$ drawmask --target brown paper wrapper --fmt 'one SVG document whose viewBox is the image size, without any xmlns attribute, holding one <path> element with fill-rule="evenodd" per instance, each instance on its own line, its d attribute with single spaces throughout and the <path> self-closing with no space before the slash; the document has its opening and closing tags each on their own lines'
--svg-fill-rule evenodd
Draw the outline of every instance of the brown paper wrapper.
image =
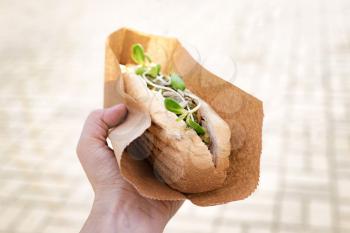
<svg viewBox="0 0 350 233">
<path fill-rule="evenodd" d="M 148 198 L 162 200 L 180 200 L 189 199 L 193 203 L 200 206 L 215 205 L 246 198 L 256 189 L 259 178 L 259 166 L 260 162 L 263 110 L 261 101 L 208 71 L 194 60 L 177 39 L 141 33 L 127 28 L 123 28 L 109 35 L 106 45 L 104 91 L 104 106 L 108 107 L 120 103 L 125 103 L 129 111 L 126 121 L 112 130 L 109 135 L 122 175 L 128 182 L 132 184 L 141 195 Z M 139 106 L 136 100 L 132 98 L 124 92 L 119 65 L 133 63 L 131 59 L 131 46 L 135 43 L 141 43 L 154 62 L 162 65 L 162 72 L 167 73 L 173 71 L 180 74 L 184 79 L 187 88 L 204 100 L 229 124 L 231 131 L 231 144 L 230 165 L 228 169 L 227 177 L 222 187 L 212 191 L 190 194 L 182 193 L 171 188 L 158 177 L 152 166 L 145 157 L 136 157 L 128 152 L 128 145 L 144 133 L 146 129 L 150 127 L 151 121 L 150 117 L 146 110 Z"/>
</svg>

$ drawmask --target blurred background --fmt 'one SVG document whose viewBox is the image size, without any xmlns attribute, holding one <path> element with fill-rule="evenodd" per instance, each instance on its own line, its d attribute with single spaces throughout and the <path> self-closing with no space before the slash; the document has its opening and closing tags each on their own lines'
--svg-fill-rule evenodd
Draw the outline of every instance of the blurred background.
<svg viewBox="0 0 350 233">
<path fill-rule="evenodd" d="M 186 202 L 164 232 L 205 233 L 233 232 L 237 233 L 268 232 L 276 233 L 293 232 L 341 233 L 350 232 L 350 0 L 281 0 L 261 1 L 257 0 L 211 1 L 163 1 L 159 0 L 139 1 L 66 1 L 38 0 L 34 1 L 0 0 L 0 232 L 7 233 L 71 233 L 78 232 L 89 212 L 93 195 L 75 154 L 75 148 L 83 122 L 90 111 L 102 106 L 104 48 L 105 40 L 109 33 L 123 26 L 127 26 L 146 32 L 178 37 L 193 52 L 198 60 L 209 65 L 221 58 L 229 62 L 224 66 L 211 66 L 211 70 L 264 101 L 264 121 L 260 184 L 256 192 L 246 200 L 219 206 L 202 208 Z"/>
</svg>

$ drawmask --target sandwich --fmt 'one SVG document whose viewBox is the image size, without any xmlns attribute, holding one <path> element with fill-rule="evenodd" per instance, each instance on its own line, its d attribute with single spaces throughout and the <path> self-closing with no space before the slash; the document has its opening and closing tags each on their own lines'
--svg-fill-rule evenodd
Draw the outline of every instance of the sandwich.
<svg viewBox="0 0 350 233">
<path fill-rule="evenodd" d="M 139 156 L 147 157 L 152 166 L 157 177 L 172 188 L 183 193 L 197 193 L 211 191 L 222 187 L 226 179 L 231 150 L 231 145 L 230 141 L 231 133 L 229 125 L 204 101 L 186 88 L 186 84 L 182 76 L 174 72 L 163 74 L 160 64 L 153 63 L 151 58 L 146 54 L 141 44 L 133 44 L 131 48 L 131 57 L 135 64 L 120 65 L 121 77 L 125 92 L 133 98 L 145 112 L 148 112 L 151 118 L 151 126 L 139 137 L 130 144 L 127 149 L 129 153 Z"/>
</svg>

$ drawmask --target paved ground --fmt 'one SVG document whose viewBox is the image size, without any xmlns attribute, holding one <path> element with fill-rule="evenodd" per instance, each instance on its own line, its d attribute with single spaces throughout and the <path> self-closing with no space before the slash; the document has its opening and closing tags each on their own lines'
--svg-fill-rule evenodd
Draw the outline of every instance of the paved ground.
<svg viewBox="0 0 350 233">
<path fill-rule="evenodd" d="M 145 31 L 180 37 L 200 61 L 208 65 L 219 55 L 228 61 L 228 65 L 213 71 L 223 74 L 237 85 L 264 100 L 265 112 L 261 181 L 258 191 L 245 201 L 209 208 L 198 208 L 187 202 L 164 232 L 212 233 L 231 232 L 243 233 L 262 232 L 282 233 L 287 232 L 350 233 L 350 27 L 350 2 L 346 0 L 294 1 L 217 1 L 206 4 L 202 1 L 105 1 L 101 3 L 80 0 L 72 1 L 39 0 L 35 1 L 0 0 L 0 9 L 0 139 L 0 233 L 39 233 L 78 232 L 89 211 L 92 194 L 75 155 L 75 145 L 84 119 L 89 111 L 102 105 L 102 85 L 104 41 L 109 32 L 126 25 Z"/>
</svg>

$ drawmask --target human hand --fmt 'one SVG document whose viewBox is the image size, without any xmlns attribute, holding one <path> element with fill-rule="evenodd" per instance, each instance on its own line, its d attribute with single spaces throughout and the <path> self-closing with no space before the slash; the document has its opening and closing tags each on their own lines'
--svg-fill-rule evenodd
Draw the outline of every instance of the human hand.
<svg viewBox="0 0 350 233">
<path fill-rule="evenodd" d="M 114 127 L 123 122 L 127 114 L 127 110 L 124 104 L 120 104 L 110 108 L 97 110 L 93 111 L 86 120 L 77 148 L 77 153 L 81 164 L 91 184 L 95 194 L 94 202 L 90 214 L 83 227 L 80 233 L 99 232 L 109 233 L 116 232 L 162 232 L 166 224 L 184 202 L 180 201 L 160 201 L 148 199 L 143 197 L 127 182 L 120 176 L 118 165 L 112 149 L 108 147 L 106 140 L 110 128 Z"/>
</svg>

